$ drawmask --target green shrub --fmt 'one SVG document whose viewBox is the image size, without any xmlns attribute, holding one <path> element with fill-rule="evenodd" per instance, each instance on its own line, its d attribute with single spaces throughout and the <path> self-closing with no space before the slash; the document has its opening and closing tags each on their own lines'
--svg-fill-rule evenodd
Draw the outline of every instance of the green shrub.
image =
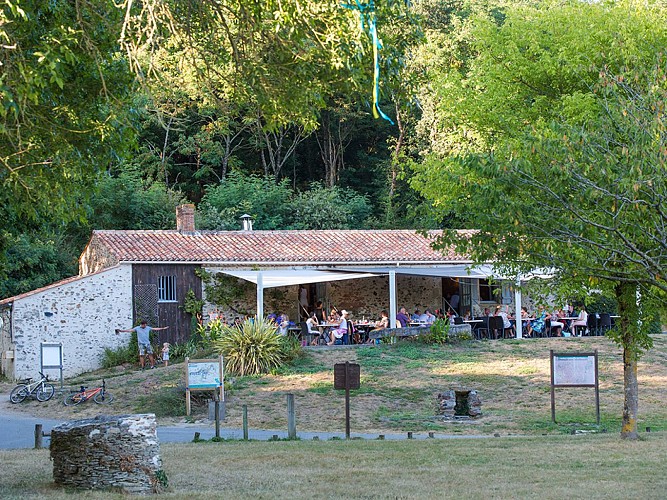
<svg viewBox="0 0 667 500">
<path fill-rule="evenodd" d="M 180 344 L 173 344 L 170 348 L 170 362 L 178 362 L 183 361 L 186 357 L 193 358 L 198 352 L 201 348 L 201 345 L 198 339 L 193 335 L 187 342 Z"/>
<path fill-rule="evenodd" d="M 423 342 L 429 344 L 445 344 L 449 339 L 449 334 L 450 326 L 448 322 L 443 319 L 438 319 L 431 325 L 429 333 L 425 335 L 422 335 L 418 338 Z"/>
<path fill-rule="evenodd" d="M 274 323 L 263 320 L 246 320 L 239 327 L 233 326 L 222 327 L 222 337 L 212 343 L 216 353 L 224 355 L 226 372 L 241 376 L 268 373 L 273 369 L 281 366 L 292 356 L 296 348 L 289 341 L 278 334 Z"/>
<path fill-rule="evenodd" d="M 105 348 L 102 359 L 102 364 L 103 368 L 110 368 L 124 364 L 137 362 L 138 356 L 138 344 L 136 332 L 133 332 L 128 345 L 119 347 L 115 349 Z"/>
</svg>

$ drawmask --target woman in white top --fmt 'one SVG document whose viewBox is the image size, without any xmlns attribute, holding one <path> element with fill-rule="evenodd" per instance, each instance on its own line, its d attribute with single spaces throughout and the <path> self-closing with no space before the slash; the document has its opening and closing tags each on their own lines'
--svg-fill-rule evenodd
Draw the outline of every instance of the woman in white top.
<svg viewBox="0 0 667 500">
<path fill-rule="evenodd" d="M 348 312 L 345 310 L 341 310 L 341 316 L 340 321 L 336 328 L 332 332 L 332 337 L 328 345 L 334 345 L 335 341 L 343 338 L 348 332 Z"/>
<path fill-rule="evenodd" d="M 582 305 L 578 316 L 576 320 L 573 321 L 572 326 L 572 334 L 576 334 L 576 328 L 577 326 L 581 326 L 586 327 L 587 325 L 587 321 L 588 315 L 586 311 L 584 306 Z M 581 334 L 578 335 L 581 336 Z"/>
</svg>

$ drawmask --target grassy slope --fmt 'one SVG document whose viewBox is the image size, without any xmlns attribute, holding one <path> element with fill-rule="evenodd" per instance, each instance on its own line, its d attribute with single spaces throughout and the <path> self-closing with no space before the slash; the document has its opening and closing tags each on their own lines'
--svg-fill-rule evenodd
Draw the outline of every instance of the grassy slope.
<svg viewBox="0 0 667 500">
<path fill-rule="evenodd" d="M 352 430 L 382 433 L 403 431 L 476 434 L 549 434 L 568 433 L 573 429 L 595 429 L 594 391 L 588 388 L 558 389 L 556 395 L 558 425 L 551 423 L 549 381 L 549 349 L 560 351 L 587 351 L 598 349 L 600 356 L 600 395 L 602 426 L 612 433 L 619 431 L 623 396 L 622 362 L 619 349 L 605 338 L 561 339 L 479 342 L 434 347 L 408 342 L 377 347 L 312 349 L 295 365 L 278 374 L 234 379 L 227 400 L 227 417 L 224 426 L 237 428 L 241 427 L 241 406 L 247 404 L 251 428 L 286 429 L 285 393 L 296 395 L 297 423 L 299 430 L 344 431 L 344 392 L 333 390 L 333 363 L 348 361 L 361 363 L 361 389 L 353 392 L 351 400 Z M 109 407 L 101 407 L 89 402 L 79 408 L 66 408 L 57 400 L 44 404 L 30 402 L 11 409 L 50 417 L 81 418 L 101 413 L 157 412 L 158 416 L 168 414 L 184 415 L 184 405 L 179 387 L 183 387 L 183 364 L 144 372 L 122 368 L 87 374 L 69 382 L 73 385 L 84 383 L 92 386 L 104 377 L 117 400 Z M 667 410 L 663 402 L 667 399 L 667 335 L 657 335 L 654 348 L 640 361 L 640 429 L 667 430 Z M 477 420 L 465 422 L 444 422 L 436 417 L 436 396 L 442 389 L 459 388 L 477 389 L 481 397 L 483 416 Z M 165 423 L 186 420 L 182 417 L 159 417 Z M 195 408 L 194 419 L 204 417 L 204 407 Z"/>
</svg>

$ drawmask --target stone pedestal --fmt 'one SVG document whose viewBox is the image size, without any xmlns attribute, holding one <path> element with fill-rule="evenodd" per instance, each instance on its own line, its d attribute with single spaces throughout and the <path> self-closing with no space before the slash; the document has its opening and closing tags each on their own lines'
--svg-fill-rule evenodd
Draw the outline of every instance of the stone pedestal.
<svg viewBox="0 0 667 500">
<path fill-rule="evenodd" d="M 166 477 L 161 469 L 160 452 L 155 415 L 151 414 L 116 416 L 99 416 L 95 418 L 64 423 L 52 429 L 51 436 L 50 454 L 53 461 L 53 475 L 56 484 L 82 489 L 109 489 L 131 494 L 149 494 L 159 492 L 166 484 Z"/>
<path fill-rule="evenodd" d="M 453 419 L 459 417 L 475 418 L 482 415 L 481 406 L 481 400 L 476 390 L 451 389 L 437 394 L 439 414 L 448 419 Z"/>
</svg>

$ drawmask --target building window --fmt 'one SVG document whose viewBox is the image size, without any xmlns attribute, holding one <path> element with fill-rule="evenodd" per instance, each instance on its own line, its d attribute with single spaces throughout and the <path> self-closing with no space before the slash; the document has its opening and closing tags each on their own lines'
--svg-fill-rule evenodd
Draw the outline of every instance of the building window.
<svg viewBox="0 0 667 500">
<path fill-rule="evenodd" d="M 176 276 L 160 276 L 158 280 L 158 302 L 177 302 L 176 289 Z"/>
<path fill-rule="evenodd" d="M 486 279 L 479 279 L 479 297 L 480 301 L 487 302 L 500 302 L 502 297 L 501 286 L 498 282 L 492 282 Z"/>
</svg>

